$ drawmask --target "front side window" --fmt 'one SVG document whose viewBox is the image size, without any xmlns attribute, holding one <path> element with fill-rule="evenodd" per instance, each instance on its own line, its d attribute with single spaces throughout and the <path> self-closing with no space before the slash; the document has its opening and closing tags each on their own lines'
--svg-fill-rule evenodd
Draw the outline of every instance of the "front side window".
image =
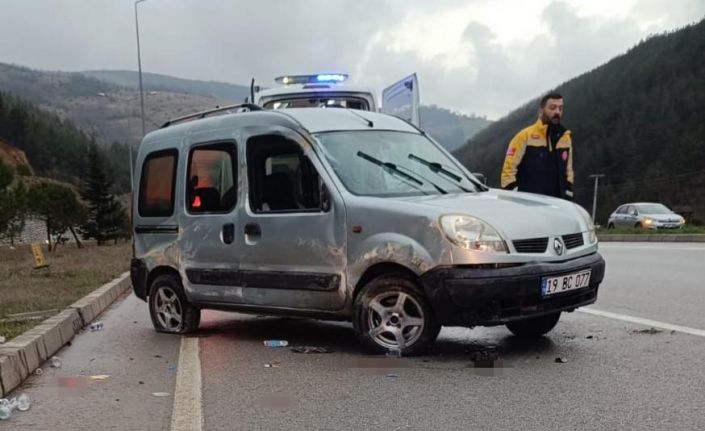
<svg viewBox="0 0 705 431">
<path fill-rule="evenodd" d="M 187 209 L 193 213 L 221 213 L 230 211 L 235 207 L 237 188 L 237 173 L 236 152 L 234 144 L 216 144 L 193 148 L 189 157 L 187 191 Z"/>
<path fill-rule="evenodd" d="M 347 189 L 352 193 L 358 195 L 386 197 L 423 195 L 456 192 L 473 192 L 481 190 L 482 186 L 471 181 L 458 167 L 456 163 L 437 148 L 432 142 L 422 135 L 412 133 L 389 131 L 346 131 L 321 133 L 315 136 L 319 142 L 330 164 Z"/>
<path fill-rule="evenodd" d="M 173 215 L 174 203 L 174 189 L 175 177 L 178 153 L 177 150 L 167 150 L 153 153 L 147 156 L 143 165 L 141 176 L 138 205 L 138 211 L 141 217 L 167 217 Z"/>
<path fill-rule="evenodd" d="M 297 143 L 280 136 L 273 135 L 253 137 L 247 143 L 247 158 L 250 205 L 254 212 L 262 213 L 271 212 L 295 212 L 320 210 L 319 176 L 313 165 Z"/>
</svg>

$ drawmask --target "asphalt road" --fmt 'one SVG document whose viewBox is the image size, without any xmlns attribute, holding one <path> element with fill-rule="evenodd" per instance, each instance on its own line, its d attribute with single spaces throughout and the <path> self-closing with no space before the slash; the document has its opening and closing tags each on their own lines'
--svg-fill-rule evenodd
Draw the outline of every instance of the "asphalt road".
<svg viewBox="0 0 705 431">
<path fill-rule="evenodd" d="M 201 416 L 203 430 L 346 429 L 506 429 L 551 430 L 573 429 L 694 430 L 705 429 L 705 368 L 702 364 L 705 337 L 680 332 L 650 330 L 650 326 L 579 312 L 566 314 L 548 336 L 528 342 L 512 336 L 505 328 L 444 328 L 435 347 L 427 356 L 397 359 L 364 356 L 361 352 L 349 324 L 253 316 L 206 311 L 197 337 L 183 338 L 158 334 L 151 330 L 146 304 L 129 295 L 100 318 L 106 325 L 102 332 L 84 332 L 58 354 L 64 362 L 61 369 L 44 368 L 44 374 L 31 377 L 21 388 L 35 400 L 31 410 L 0 423 L 0 430 L 165 430 Z M 705 246 L 676 244 L 621 244 L 602 244 L 601 249 L 609 268 L 594 309 L 701 330 L 705 329 Z M 291 345 L 324 346 L 335 350 L 327 354 L 303 354 L 262 346 L 264 339 L 287 339 Z M 497 355 L 496 368 L 475 368 L 472 356 L 486 352 Z M 91 380 L 90 376 L 108 375 L 104 380 Z M 197 376 L 202 385 L 192 383 Z M 169 396 L 154 396 L 163 391 Z"/>
</svg>

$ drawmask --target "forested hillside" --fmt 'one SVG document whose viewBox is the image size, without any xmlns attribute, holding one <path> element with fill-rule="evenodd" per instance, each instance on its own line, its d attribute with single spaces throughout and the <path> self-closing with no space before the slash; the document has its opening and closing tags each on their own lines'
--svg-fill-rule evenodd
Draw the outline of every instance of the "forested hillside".
<svg viewBox="0 0 705 431">
<path fill-rule="evenodd" d="M 89 168 L 88 151 L 92 138 L 86 133 L 68 121 L 61 118 L 54 114 L 43 111 L 30 103 L 5 93 L 0 93 L 0 139 L 24 152 L 31 168 L 20 165 L 17 173 L 21 175 L 30 175 L 33 170 L 36 175 L 53 178 L 77 184 Z M 106 163 L 106 175 L 112 180 L 119 191 L 129 191 L 129 159 L 127 145 L 114 143 L 100 147 L 101 154 Z"/>
</svg>

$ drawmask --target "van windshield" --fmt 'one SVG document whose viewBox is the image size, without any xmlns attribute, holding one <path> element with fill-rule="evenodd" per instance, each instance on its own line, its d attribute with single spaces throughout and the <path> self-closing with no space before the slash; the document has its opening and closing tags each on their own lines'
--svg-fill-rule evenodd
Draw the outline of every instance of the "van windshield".
<svg viewBox="0 0 705 431">
<path fill-rule="evenodd" d="M 314 135 L 320 144 L 327 159 L 346 188 L 352 193 L 357 195 L 387 197 L 426 195 L 449 193 L 474 192 L 481 190 L 480 186 L 471 181 L 460 169 L 456 161 L 447 156 L 429 140 L 422 135 L 412 133 L 391 131 L 346 131 L 321 133 Z"/>
</svg>

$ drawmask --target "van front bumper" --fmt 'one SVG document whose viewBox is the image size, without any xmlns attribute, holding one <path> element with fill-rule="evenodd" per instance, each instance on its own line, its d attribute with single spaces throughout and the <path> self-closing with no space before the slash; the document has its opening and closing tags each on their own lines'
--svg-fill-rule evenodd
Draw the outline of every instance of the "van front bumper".
<svg viewBox="0 0 705 431">
<path fill-rule="evenodd" d="M 421 283 L 434 311 L 436 317 L 442 325 L 453 326 L 488 326 L 504 324 L 511 321 L 564 311 L 571 311 L 578 307 L 594 303 L 597 297 L 598 287 L 604 277 L 605 263 L 599 252 L 589 255 L 561 262 L 533 262 L 507 267 L 491 267 L 491 265 L 464 265 L 437 267 L 421 275 Z M 541 278 L 548 276 L 559 276 L 588 269 L 591 271 L 589 286 L 544 297 L 541 293 Z"/>
</svg>

